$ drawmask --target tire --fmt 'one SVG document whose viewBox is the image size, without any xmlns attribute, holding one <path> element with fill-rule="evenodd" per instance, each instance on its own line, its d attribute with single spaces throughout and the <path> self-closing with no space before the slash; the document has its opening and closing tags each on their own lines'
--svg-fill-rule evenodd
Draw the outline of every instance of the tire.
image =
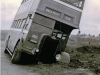
<svg viewBox="0 0 100 75">
<path fill-rule="evenodd" d="M 21 59 L 22 53 L 23 52 L 19 51 L 20 46 L 20 42 L 18 42 L 15 47 L 14 50 L 11 60 L 12 63 L 16 64 L 20 63 Z"/>
</svg>

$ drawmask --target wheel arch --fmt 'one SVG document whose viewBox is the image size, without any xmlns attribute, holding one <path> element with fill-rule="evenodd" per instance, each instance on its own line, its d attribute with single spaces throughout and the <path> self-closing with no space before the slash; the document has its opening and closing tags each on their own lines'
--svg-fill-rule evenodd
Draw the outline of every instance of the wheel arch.
<svg viewBox="0 0 100 75">
<path fill-rule="evenodd" d="M 19 41 L 20 43 L 20 47 L 22 47 L 23 42 L 23 38 L 19 38 L 16 43 L 14 47 L 15 50 L 15 48 Z M 13 51 L 14 51 L 14 50 L 13 49 Z"/>
<path fill-rule="evenodd" d="M 13 53 L 15 49 L 15 48 L 18 43 L 19 41 L 20 43 L 20 39 L 18 39 L 14 47 Z"/>
</svg>

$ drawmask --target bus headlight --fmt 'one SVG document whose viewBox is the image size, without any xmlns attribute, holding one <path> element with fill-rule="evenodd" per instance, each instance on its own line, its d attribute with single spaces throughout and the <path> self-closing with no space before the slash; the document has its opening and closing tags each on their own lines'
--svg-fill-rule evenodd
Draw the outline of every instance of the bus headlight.
<svg viewBox="0 0 100 75">
<path fill-rule="evenodd" d="M 34 50 L 37 52 L 39 52 L 39 49 Z"/>
<path fill-rule="evenodd" d="M 32 50 L 32 54 L 38 53 L 39 51 L 39 49 L 35 48 Z"/>
<path fill-rule="evenodd" d="M 56 56 L 56 61 L 60 61 L 61 60 L 61 56 L 62 55 L 58 54 Z"/>
</svg>

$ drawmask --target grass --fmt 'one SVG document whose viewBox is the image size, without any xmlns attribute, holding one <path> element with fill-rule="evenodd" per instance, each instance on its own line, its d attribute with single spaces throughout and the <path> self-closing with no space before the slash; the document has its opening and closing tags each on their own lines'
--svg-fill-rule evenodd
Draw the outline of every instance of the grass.
<svg viewBox="0 0 100 75">
<path fill-rule="evenodd" d="M 71 57 L 71 61 L 68 66 L 72 68 L 81 68 L 79 67 L 89 69 L 93 71 L 97 74 L 100 73 L 100 67 L 99 69 L 100 65 L 100 46 L 95 47 L 97 46 L 81 46 L 83 47 L 74 48 L 68 47 L 66 48 L 66 52 L 68 52 L 69 53 Z"/>
</svg>

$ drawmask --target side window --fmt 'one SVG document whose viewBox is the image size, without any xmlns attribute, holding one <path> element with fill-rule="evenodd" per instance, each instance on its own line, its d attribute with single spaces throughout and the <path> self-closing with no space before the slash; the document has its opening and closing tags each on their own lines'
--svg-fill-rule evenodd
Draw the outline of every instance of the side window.
<svg viewBox="0 0 100 75">
<path fill-rule="evenodd" d="M 17 28 L 19 28 L 20 20 L 18 20 Z"/>
<path fill-rule="evenodd" d="M 16 24 L 16 28 L 18 28 L 19 20 L 18 20 Z"/>
<path fill-rule="evenodd" d="M 24 19 L 23 20 L 21 27 L 21 28 L 25 28 L 24 27 L 26 21 L 26 18 Z"/>
<path fill-rule="evenodd" d="M 15 20 L 14 27 L 15 29 L 17 21 L 17 20 Z"/>
<path fill-rule="evenodd" d="M 21 19 L 19 19 L 18 26 L 19 29 L 20 27 Z"/>
<path fill-rule="evenodd" d="M 14 28 L 15 20 L 12 25 L 12 28 Z"/>
<path fill-rule="evenodd" d="M 19 28 L 21 28 L 22 20 L 20 20 L 18 27 Z"/>
<path fill-rule="evenodd" d="M 17 21 L 18 23 L 17 19 L 14 26 L 16 29 L 17 26 Z"/>
<path fill-rule="evenodd" d="M 23 20 L 23 18 L 20 23 L 19 28 L 21 28 L 22 26 Z"/>
</svg>

